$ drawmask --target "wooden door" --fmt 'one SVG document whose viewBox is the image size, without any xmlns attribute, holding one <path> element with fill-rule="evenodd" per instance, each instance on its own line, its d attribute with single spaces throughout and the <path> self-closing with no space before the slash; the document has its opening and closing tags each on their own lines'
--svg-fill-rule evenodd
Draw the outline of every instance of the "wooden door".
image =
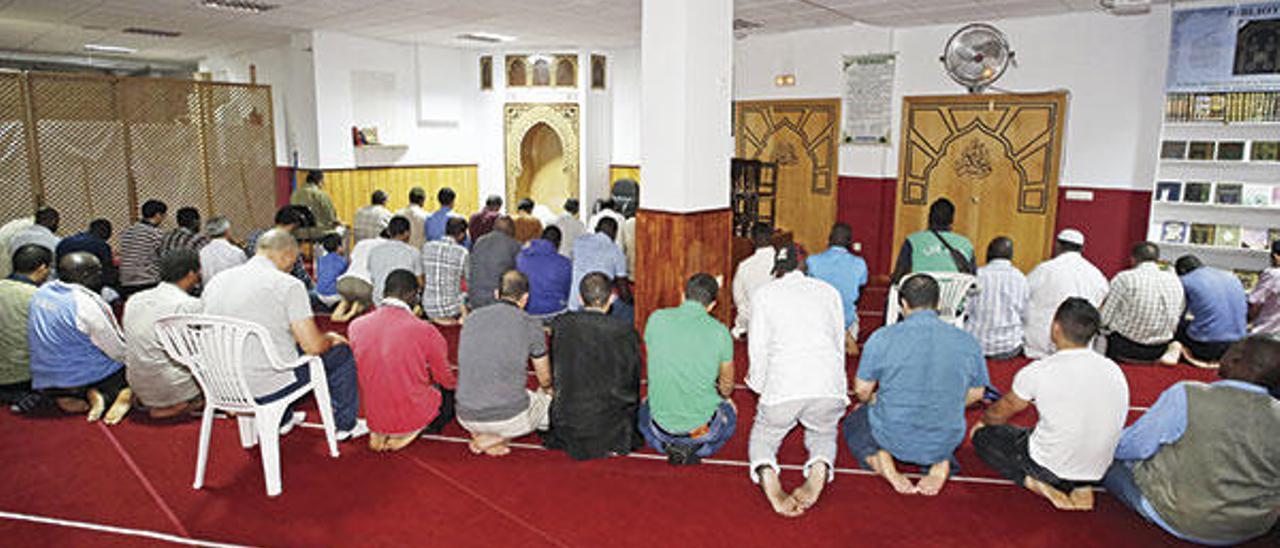
<svg viewBox="0 0 1280 548">
<path fill-rule="evenodd" d="M 840 105 L 838 99 L 813 100 L 744 101 L 736 103 L 735 127 L 736 155 L 740 158 L 761 160 L 778 164 L 775 227 L 793 232 L 796 242 L 813 253 L 826 249 L 827 237 L 836 216 L 836 194 Z"/>
<path fill-rule="evenodd" d="M 929 204 L 942 197 L 950 199 L 957 207 L 954 231 L 971 239 L 983 264 L 987 244 L 997 236 L 1008 236 L 1015 242 L 1015 264 L 1025 272 L 1050 255 L 1055 226 L 1058 178 L 1066 100 L 1066 93 L 1023 94 L 905 97 L 893 250 L 896 254 L 907 235 L 927 227 Z"/>
</svg>

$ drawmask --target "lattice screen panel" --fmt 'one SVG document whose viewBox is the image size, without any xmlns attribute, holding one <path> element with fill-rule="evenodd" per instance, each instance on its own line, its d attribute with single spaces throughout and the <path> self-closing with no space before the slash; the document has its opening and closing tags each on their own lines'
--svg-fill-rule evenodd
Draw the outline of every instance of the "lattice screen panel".
<svg viewBox="0 0 1280 548">
<path fill-rule="evenodd" d="M 209 180 L 213 211 L 230 219 L 238 234 L 245 234 L 254 227 L 265 227 L 271 224 L 275 212 L 274 179 L 274 152 L 270 88 L 227 84 L 204 85 L 207 159 L 209 163 Z"/>
<path fill-rule="evenodd" d="M 199 88 L 195 82 L 187 81 L 151 79 L 131 79 L 121 81 L 120 89 L 123 100 L 125 122 L 129 130 L 130 163 L 138 205 L 153 197 L 165 201 L 172 211 L 185 206 L 196 207 L 207 217 L 210 210 L 204 171 L 201 137 L 203 119 L 201 109 Z"/>
<path fill-rule="evenodd" d="M 110 78 L 29 73 L 30 100 L 36 127 L 37 152 L 44 203 L 57 209 L 61 215 L 60 232 L 65 235 L 83 230 L 91 220 L 101 217 L 109 220 L 120 229 L 130 221 L 131 195 L 128 182 L 124 127 L 118 112 L 116 81 Z"/>
<path fill-rule="evenodd" d="M 34 210 L 35 200 L 31 185 L 29 173 L 24 101 L 22 88 L 23 84 L 20 73 L 14 72 L 0 72 L 0 224 L 14 218 L 31 215 Z"/>
</svg>

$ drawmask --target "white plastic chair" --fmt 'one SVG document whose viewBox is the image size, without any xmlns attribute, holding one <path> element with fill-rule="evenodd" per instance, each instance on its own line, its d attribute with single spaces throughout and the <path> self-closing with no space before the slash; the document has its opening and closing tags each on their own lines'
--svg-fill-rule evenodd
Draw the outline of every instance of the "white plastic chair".
<svg viewBox="0 0 1280 548">
<path fill-rule="evenodd" d="M 925 272 L 939 283 L 940 288 L 939 311 L 939 317 L 945 321 L 963 329 L 967 313 L 966 306 L 968 298 L 978 291 L 977 278 L 971 274 L 952 272 Z M 889 299 L 885 325 L 890 325 L 900 320 L 901 312 L 898 295 L 898 285 L 894 284 L 890 288 L 888 295 Z M 903 277 L 904 280 L 912 275 Z"/>
<path fill-rule="evenodd" d="M 339 456 L 329 390 L 322 360 L 315 356 L 302 356 L 293 364 L 280 363 L 274 353 L 270 335 L 259 325 L 242 320 L 206 315 L 174 315 L 158 321 L 155 330 L 165 350 L 171 358 L 189 368 L 203 391 L 205 399 L 193 489 L 201 489 L 203 485 L 213 420 L 217 410 L 236 414 L 242 446 L 248 448 L 259 442 L 268 496 L 278 496 L 282 491 L 279 457 L 279 429 L 282 417 L 289 404 L 313 391 L 321 417 L 331 458 Z M 270 367 L 284 372 L 297 367 L 310 367 L 310 382 L 281 399 L 261 405 L 255 402 L 244 375 L 245 351 L 251 345 L 258 345 L 271 362 Z"/>
</svg>

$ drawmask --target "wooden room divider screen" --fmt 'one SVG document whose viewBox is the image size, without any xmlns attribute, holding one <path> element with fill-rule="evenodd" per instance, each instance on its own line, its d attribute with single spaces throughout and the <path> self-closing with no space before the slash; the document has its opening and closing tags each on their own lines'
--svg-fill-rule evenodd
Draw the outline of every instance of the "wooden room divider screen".
<svg viewBox="0 0 1280 548">
<path fill-rule="evenodd" d="M 137 218 L 139 203 L 152 198 L 164 200 L 170 207 L 197 206 L 205 216 L 224 215 L 242 230 L 270 225 L 274 212 L 274 141 L 271 94 L 268 86 L 167 79 L 2 71 L 0 79 L 0 222 L 32 213 L 36 206 L 47 205 L 60 210 L 64 234 L 82 230 L 92 218 L 107 218 L 120 229 Z"/>
</svg>

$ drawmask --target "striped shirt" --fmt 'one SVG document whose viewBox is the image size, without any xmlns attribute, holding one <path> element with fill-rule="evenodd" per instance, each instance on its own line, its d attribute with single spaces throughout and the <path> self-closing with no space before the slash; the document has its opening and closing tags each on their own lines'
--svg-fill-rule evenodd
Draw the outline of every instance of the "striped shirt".
<svg viewBox="0 0 1280 548">
<path fill-rule="evenodd" d="M 119 236 L 120 284 L 125 287 L 153 285 L 159 282 L 159 262 L 162 245 L 166 236 L 158 227 L 142 220 L 124 229 Z"/>
<path fill-rule="evenodd" d="M 358 242 L 362 240 L 379 237 L 381 232 L 386 228 L 393 216 L 393 212 L 381 205 L 369 205 L 356 211 L 353 222 L 354 241 Z"/>
<path fill-rule="evenodd" d="M 424 278 L 424 286 L 421 304 L 428 318 L 450 318 L 459 316 L 464 298 L 462 283 L 466 274 L 468 259 L 467 248 L 447 238 L 426 243 L 421 249 L 422 271 Z"/>
<path fill-rule="evenodd" d="M 1147 345 L 1163 344 L 1172 340 L 1185 308 L 1185 296 L 1180 279 L 1173 272 L 1160 269 L 1155 262 L 1149 261 L 1115 275 L 1111 283 L 1109 292 L 1101 310 L 1103 327 L 1137 343 Z"/>
<path fill-rule="evenodd" d="M 1023 324 L 1029 296 L 1029 287 L 1026 277 L 1007 259 L 995 259 L 977 270 L 978 294 L 968 301 L 968 314 L 964 328 L 977 338 L 987 356 L 1006 354 L 1019 348 L 1023 343 Z"/>
<path fill-rule="evenodd" d="M 198 232 L 194 232 L 184 227 L 178 227 L 165 234 L 160 247 L 160 256 L 162 257 L 169 252 L 178 249 L 190 249 L 198 252 L 203 246 L 209 242 L 209 238 Z"/>
</svg>

